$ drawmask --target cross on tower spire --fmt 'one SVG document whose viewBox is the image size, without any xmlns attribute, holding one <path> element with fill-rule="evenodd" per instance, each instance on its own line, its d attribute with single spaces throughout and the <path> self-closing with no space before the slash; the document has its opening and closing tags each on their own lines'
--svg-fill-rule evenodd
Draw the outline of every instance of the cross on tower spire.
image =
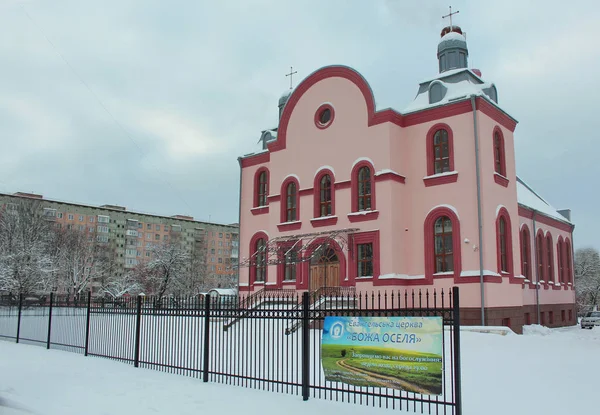
<svg viewBox="0 0 600 415">
<path fill-rule="evenodd" d="M 293 67 L 291 65 L 290 69 L 290 73 L 285 75 L 287 78 L 289 75 L 290 79 L 290 90 L 294 89 L 293 88 L 292 79 L 294 74 L 297 74 L 297 71 L 293 71 Z"/>
<path fill-rule="evenodd" d="M 458 9 L 456 12 L 452 12 L 452 8 L 453 7 L 449 6 L 449 14 L 447 15 L 442 16 L 442 18 L 446 18 L 449 17 L 450 23 L 450 31 L 453 31 L 452 18 L 452 16 L 459 13 Z"/>
</svg>

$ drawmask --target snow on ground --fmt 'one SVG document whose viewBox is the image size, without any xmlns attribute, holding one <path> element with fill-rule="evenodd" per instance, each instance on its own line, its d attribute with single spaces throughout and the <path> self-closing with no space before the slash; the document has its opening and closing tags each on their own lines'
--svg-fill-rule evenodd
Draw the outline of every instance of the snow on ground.
<svg viewBox="0 0 600 415">
<path fill-rule="evenodd" d="M 302 397 L 212 383 L 206 384 L 197 379 L 158 372 L 104 359 L 83 356 L 61 351 L 0 341 L 0 415 L 64 415 L 84 413 L 88 415 L 153 413 L 162 414 L 197 414 L 205 410 L 217 411 L 221 414 L 236 413 L 270 415 L 279 415 L 283 410 L 287 415 L 324 414 L 343 412 L 347 414 L 392 413 L 388 410 L 311 398 L 308 402 L 302 402 Z M 598 413 L 598 386 L 597 377 L 600 372 L 600 329 L 583 330 L 577 327 L 548 330 L 530 326 L 524 336 L 481 333 L 465 331 L 461 335 L 463 358 L 462 372 L 464 415 L 553 414 L 589 415 Z"/>
</svg>

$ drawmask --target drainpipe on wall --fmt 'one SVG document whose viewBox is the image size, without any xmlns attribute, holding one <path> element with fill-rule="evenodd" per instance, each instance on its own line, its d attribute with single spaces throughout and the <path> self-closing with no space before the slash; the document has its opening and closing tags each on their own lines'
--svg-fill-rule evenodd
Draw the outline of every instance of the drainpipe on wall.
<svg viewBox="0 0 600 415">
<path fill-rule="evenodd" d="M 239 296 L 240 278 L 241 242 L 242 238 L 241 237 L 241 215 L 242 207 L 241 209 L 242 189 L 242 158 L 238 156 L 238 161 L 240 169 L 239 180 L 239 197 L 238 201 L 239 205 L 238 218 L 238 249 L 237 272 L 237 280 L 238 294 Z"/>
<path fill-rule="evenodd" d="M 479 257 L 479 267 L 481 306 L 481 325 L 485 327 L 485 298 L 484 287 L 483 264 L 483 254 L 482 247 L 483 243 L 482 228 L 481 188 L 479 152 L 479 142 L 477 120 L 475 95 L 471 95 L 471 102 L 473 113 L 473 123 L 474 129 L 475 151 L 476 173 L 477 202 L 478 220 L 478 235 Z"/>
<path fill-rule="evenodd" d="M 536 303 L 537 323 L 540 324 L 541 318 L 540 309 L 539 294 L 539 290 L 540 286 L 539 281 L 540 276 L 539 273 L 539 267 L 538 265 L 541 258 L 538 258 L 537 236 L 536 223 L 536 212 L 534 209 L 532 218 L 533 222 L 534 251 L 535 259 L 536 259 L 535 263 L 536 273 Z"/>
</svg>

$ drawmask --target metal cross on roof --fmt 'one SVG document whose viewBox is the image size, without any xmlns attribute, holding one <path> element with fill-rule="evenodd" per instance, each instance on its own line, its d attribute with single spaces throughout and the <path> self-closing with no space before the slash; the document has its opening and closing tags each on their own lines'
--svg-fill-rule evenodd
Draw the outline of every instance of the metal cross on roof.
<svg viewBox="0 0 600 415">
<path fill-rule="evenodd" d="M 293 71 L 293 67 L 290 67 L 290 73 L 285 75 L 287 78 L 289 75 L 290 79 L 290 90 L 294 89 L 293 88 L 292 79 L 294 74 L 297 74 L 297 71 Z"/>
<path fill-rule="evenodd" d="M 446 18 L 449 17 L 450 21 L 450 31 L 453 31 L 452 18 L 452 16 L 459 13 L 458 9 L 456 12 L 452 12 L 452 9 L 450 5 L 449 7 L 449 14 L 444 16 L 442 16 L 442 18 Z"/>
</svg>

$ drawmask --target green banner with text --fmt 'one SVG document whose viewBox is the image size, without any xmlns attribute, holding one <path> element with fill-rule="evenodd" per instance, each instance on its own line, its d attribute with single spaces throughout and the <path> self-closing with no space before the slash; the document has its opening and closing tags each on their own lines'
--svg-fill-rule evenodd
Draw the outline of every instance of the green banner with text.
<svg viewBox="0 0 600 415">
<path fill-rule="evenodd" d="M 443 362 L 443 322 L 441 317 L 347 317 L 327 316 L 325 320 L 322 335 L 322 357 L 321 361 L 326 380 L 357 386 L 381 387 L 431 395 L 442 395 Z"/>
</svg>

